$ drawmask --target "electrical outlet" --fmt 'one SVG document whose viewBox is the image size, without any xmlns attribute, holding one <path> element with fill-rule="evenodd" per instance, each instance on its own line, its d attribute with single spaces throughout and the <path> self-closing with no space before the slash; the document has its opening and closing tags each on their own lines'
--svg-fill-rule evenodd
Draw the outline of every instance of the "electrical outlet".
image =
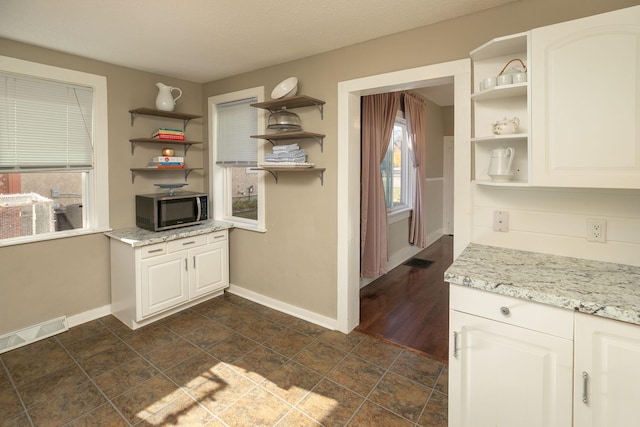
<svg viewBox="0 0 640 427">
<path fill-rule="evenodd" d="M 494 211 L 493 226 L 494 231 L 504 232 L 508 232 L 508 211 Z"/>
<path fill-rule="evenodd" d="M 599 242 L 603 243 L 606 242 L 606 219 L 595 219 L 591 218 L 587 220 L 587 241 L 595 242 Z"/>
</svg>

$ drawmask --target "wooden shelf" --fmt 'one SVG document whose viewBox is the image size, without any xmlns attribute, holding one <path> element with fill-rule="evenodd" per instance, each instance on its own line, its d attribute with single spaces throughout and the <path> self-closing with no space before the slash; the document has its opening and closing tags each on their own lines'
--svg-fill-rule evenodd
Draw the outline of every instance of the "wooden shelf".
<svg viewBox="0 0 640 427">
<path fill-rule="evenodd" d="M 325 101 L 317 99 L 304 95 L 299 95 L 290 97 L 250 104 L 253 107 L 267 110 L 271 112 L 275 112 L 280 110 L 284 107 L 289 108 L 298 108 L 312 106 L 316 106 L 319 110 L 321 114 L 321 118 L 323 118 L 323 108 Z"/>
<path fill-rule="evenodd" d="M 321 152 L 323 151 L 323 140 L 325 136 L 324 134 L 321 134 L 303 131 L 294 131 L 290 132 L 283 132 L 260 135 L 252 135 L 251 138 L 255 138 L 262 139 L 269 141 L 273 145 L 277 145 L 277 141 L 290 140 L 309 139 L 313 139 L 320 144 Z"/>
<path fill-rule="evenodd" d="M 130 169 L 132 177 L 132 183 L 134 182 L 135 178 L 138 174 L 148 172 L 152 173 L 167 172 L 183 172 L 185 181 L 187 181 L 188 175 L 193 171 L 197 170 L 201 170 L 204 168 L 132 168 Z"/>
<path fill-rule="evenodd" d="M 143 115 L 161 117 L 167 118 L 178 119 L 183 121 L 183 128 L 185 128 L 190 120 L 200 118 L 203 116 L 192 114 L 166 111 L 143 107 L 129 110 L 131 117 L 131 125 L 132 127 L 135 119 L 138 115 Z"/>
<path fill-rule="evenodd" d="M 133 155 L 136 144 L 141 143 L 161 144 L 165 145 L 167 144 L 184 145 L 184 153 L 185 157 L 188 149 L 191 145 L 204 143 L 200 141 L 178 140 L 164 140 L 152 138 L 134 138 L 129 140 L 131 144 L 131 154 Z"/>
<path fill-rule="evenodd" d="M 483 101 L 496 99 L 500 99 L 518 96 L 526 96 L 528 83 L 527 82 L 523 83 L 519 83 L 500 86 L 472 94 L 471 99 L 475 101 Z"/>
<path fill-rule="evenodd" d="M 311 172 L 316 173 L 319 177 L 321 181 L 321 185 L 323 185 L 323 175 L 326 168 L 304 167 L 255 167 L 249 169 L 254 170 L 268 171 L 274 178 L 277 184 L 278 182 L 278 174 L 281 172 L 298 172 L 296 173 L 305 172 Z"/>
</svg>

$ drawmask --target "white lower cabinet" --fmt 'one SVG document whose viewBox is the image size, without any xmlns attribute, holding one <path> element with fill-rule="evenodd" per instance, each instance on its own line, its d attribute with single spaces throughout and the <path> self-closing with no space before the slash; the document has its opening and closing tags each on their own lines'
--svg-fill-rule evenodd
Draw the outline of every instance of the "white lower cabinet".
<svg viewBox="0 0 640 427">
<path fill-rule="evenodd" d="M 450 290 L 449 413 L 449 427 L 468 426 L 527 426 L 626 427 L 638 424 L 637 416 L 640 399 L 640 326 L 452 284 Z"/>
<path fill-rule="evenodd" d="M 228 285 L 228 247 L 227 230 L 135 248 L 127 244 L 114 239 L 111 240 L 111 261 L 112 313 L 132 329 L 145 325 L 203 301 L 208 297 L 218 296 Z"/>
<path fill-rule="evenodd" d="M 451 286 L 450 337 L 449 368 L 449 426 L 559 427 L 571 425 L 573 343 L 571 339 L 572 312 L 512 298 L 458 286 Z"/>
<path fill-rule="evenodd" d="M 638 425 L 638 413 L 640 401 L 640 326 L 580 313 L 575 314 L 575 338 L 574 409 L 575 425 L 582 427 L 625 427 Z"/>
</svg>

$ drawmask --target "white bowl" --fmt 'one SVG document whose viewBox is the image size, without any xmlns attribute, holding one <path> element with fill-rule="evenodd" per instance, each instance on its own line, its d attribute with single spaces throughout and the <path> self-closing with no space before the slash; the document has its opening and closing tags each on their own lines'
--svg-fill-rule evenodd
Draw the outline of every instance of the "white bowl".
<svg viewBox="0 0 640 427">
<path fill-rule="evenodd" d="M 297 87 L 298 79 L 295 77 L 290 77 L 278 84 L 273 90 L 271 94 L 271 99 L 281 99 L 279 98 L 294 96 L 297 92 Z"/>
</svg>

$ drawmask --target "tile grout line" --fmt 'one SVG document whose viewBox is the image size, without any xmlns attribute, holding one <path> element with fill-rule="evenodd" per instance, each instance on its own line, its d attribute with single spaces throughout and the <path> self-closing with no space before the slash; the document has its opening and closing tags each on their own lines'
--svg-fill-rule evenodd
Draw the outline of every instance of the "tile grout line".
<svg viewBox="0 0 640 427">
<path fill-rule="evenodd" d="M 0 362 L 13 388 L 13 390 L 16 394 L 19 400 L 25 414 L 29 422 L 32 427 L 34 426 L 33 420 L 32 420 L 28 410 L 20 392 L 19 391 L 11 373 L 2 357 L 0 355 Z"/>
</svg>

